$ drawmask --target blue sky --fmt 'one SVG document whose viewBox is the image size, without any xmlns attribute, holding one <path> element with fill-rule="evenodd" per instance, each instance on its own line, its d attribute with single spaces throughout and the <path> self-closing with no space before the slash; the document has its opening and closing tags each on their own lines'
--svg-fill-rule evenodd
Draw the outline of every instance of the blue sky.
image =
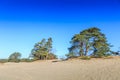
<svg viewBox="0 0 120 80">
<path fill-rule="evenodd" d="M 67 48 L 71 46 L 69 42 L 74 34 L 78 33 L 82 30 L 91 27 L 95 26 L 101 29 L 103 33 L 105 33 L 109 43 L 113 44 L 114 46 L 115 47 L 111 48 L 112 50 L 117 51 L 120 46 L 119 40 L 120 28 L 120 1 L 118 0 L 90 0 L 0 0 L 0 51 L 0 58 L 6 58 L 12 53 L 17 51 L 22 53 L 23 57 L 28 57 L 35 43 L 36 43 L 42 39 L 43 38 L 53 37 L 53 45 L 54 51 L 59 57 L 63 57 L 68 52 Z"/>
</svg>

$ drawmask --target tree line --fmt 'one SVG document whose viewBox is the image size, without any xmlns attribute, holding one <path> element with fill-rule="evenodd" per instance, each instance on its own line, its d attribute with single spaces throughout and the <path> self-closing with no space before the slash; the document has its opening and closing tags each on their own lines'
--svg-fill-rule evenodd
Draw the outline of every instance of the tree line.
<svg viewBox="0 0 120 80">
<path fill-rule="evenodd" d="M 0 59 L 0 62 L 30 62 L 38 60 L 46 60 L 57 59 L 57 56 L 53 53 L 52 49 L 53 51 L 52 42 L 53 42 L 51 37 L 49 38 L 46 40 L 47 39 L 42 39 L 40 42 L 36 43 L 35 44 L 32 50 L 31 49 L 31 53 L 28 58 L 21 58 L 22 54 L 19 52 L 15 52 L 11 54 L 8 58 L 9 59 Z"/>
<path fill-rule="evenodd" d="M 77 34 L 74 35 L 71 39 L 70 44 L 71 42 L 71 47 L 68 48 L 69 52 L 70 53 L 66 54 L 67 59 L 71 58 L 80 57 L 89 57 L 87 56 L 92 57 L 99 58 L 109 56 L 114 54 L 115 55 L 119 55 L 119 52 L 115 52 L 110 50 L 110 46 L 111 47 L 113 46 L 109 44 L 106 37 L 104 33 L 102 33 L 100 29 L 96 27 L 92 27 L 87 29 L 86 29 Z M 25 58 L 21 59 L 21 53 L 17 52 L 12 53 L 9 57 L 7 61 L 12 62 L 28 61 L 29 63 L 29 61 L 40 60 L 44 60 L 57 59 L 57 56 L 53 53 L 52 49 L 53 50 L 52 44 L 53 42 L 51 37 L 47 39 L 42 39 L 40 42 L 36 43 L 35 44 L 32 50 L 31 49 L 31 53 L 29 57 L 30 58 Z"/>
</svg>

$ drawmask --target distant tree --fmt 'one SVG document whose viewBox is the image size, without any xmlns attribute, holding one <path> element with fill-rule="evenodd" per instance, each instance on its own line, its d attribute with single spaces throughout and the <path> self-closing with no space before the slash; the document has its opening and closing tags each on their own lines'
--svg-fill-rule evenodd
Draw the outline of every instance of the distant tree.
<svg viewBox="0 0 120 80">
<path fill-rule="evenodd" d="M 116 56 L 120 56 L 120 51 L 111 51 L 112 55 Z"/>
<path fill-rule="evenodd" d="M 36 43 L 34 47 L 31 52 L 31 56 L 36 60 L 45 60 L 49 59 L 51 55 L 50 56 L 51 53 L 54 54 L 50 51 L 52 51 L 52 38 L 47 39 L 49 40 L 44 39 L 43 38 L 40 42 Z"/>
<path fill-rule="evenodd" d="M 19 62 L 21 57 L 21 53 L 17 52 L 15 52 L 11 54 L 8 59 L 9 62 Z"/>
<path fill-rule="evenodd" d="M 69 49 L 70 55 L 71 53 L 73 54 L 74 52 L 74 55 L 79 56 L 87 56 L 88 53 L 91 52 L 93 53 L 90 55 L 97 57 L 101 57 L 107 55 L 110 51 L 110 46 L 107 42 L 107 40 L 105 36 L 105 34 L 103 34 L 99 28 L 93 27 L 91 28 L 89 28 L 82 31 L 78 34 L 75 34 L 71 40 L 72 45 Z"/>
<path fill-rule="evenodd" d="M 118 51 L 111 51 L 112 54 L 116 56 L 118 56 L 119 55 L 120 57 L 120 48 L 119 46 Z"/>
</svg>

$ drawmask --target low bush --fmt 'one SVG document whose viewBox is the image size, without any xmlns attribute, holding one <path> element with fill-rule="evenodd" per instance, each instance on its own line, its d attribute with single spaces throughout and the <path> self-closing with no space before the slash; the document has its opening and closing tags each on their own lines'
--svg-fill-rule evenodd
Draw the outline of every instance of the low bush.
<svg viewBox="0 0 120 80">
<path fill-rule="evenodd" d="M 8 62 L 8 59 L 0 59 L 0 63 L 4 63 Z"/>
<path fill-rule="evenodd" d="M 32 62 L 36 60 L 24 58 L 19 61 L 21 62 Z"/>
<path fill-rule="evenodd" d="M 89 56 L 82 56 L 84 57 L 80 57 L 80 59 L 85 60 L 90 60 L 92 58 Z"/>
</svg>

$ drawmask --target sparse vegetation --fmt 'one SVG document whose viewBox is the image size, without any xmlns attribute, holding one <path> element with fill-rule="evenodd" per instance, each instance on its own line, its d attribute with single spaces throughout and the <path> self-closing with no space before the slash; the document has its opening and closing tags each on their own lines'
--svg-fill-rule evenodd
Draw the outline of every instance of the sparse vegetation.
<svg viewBox="0 0 120 80">
<path fill-rule="evenodd" d="M 8 59 L 0 59 L 0 63 L 4 63 L 8 62 Z"/>
<path fill-rule="evenodd" d="M 96 27 L 91 27 L 93 28 L 89 28 L 82 31 L 78 34 L 75 34 L 72 38 L 70 42 L 71 43 L 71 47 L 69 49 L 69 53 L 65 55 L 68 58 L 64 60 L 66 60 L 70 58 L 79 58 L 80 56 L 80 59 L 85 60 L 90 60 L 92 58 L 103 58 L 107 59 L 112 55 L 120 55 L 119 51 L 115 52 L 110 50 L 111 45 L 109 43 L 108 45 L 107 39 L 105 35 L 105 34 L 102 33 L 100 29 Z M 35 44 L 33 50 L 32 48 L 31 53 L 29 57 L 30 58 L 22 58 L 21 60 L 21 53 L 17 52 L 14 52 L 14 53 L 10 55 L 8 59 L 0 59 L 1 64 L 2 63 L 9 62 L 30 62 L 38 60 L 46 60 L 57 59 L 57 55 L 56 55 L 51 51 L 53 50 L 52 43 L 53 42 L 51 37 L 46 40 L 47 39 L 43 39 L 39 42 Z"/>
<path fill-rule="evenodd" d="M 20 59 L 20 62 L 32 62 L 36 60 L 33 59 L 24 58 Z"/>
<path fill-rule="evenodd" d="M 90 60 L 92 58 L 89 56 L 83 56 L 79 58 L 82 60 Z"/>
</svg>

